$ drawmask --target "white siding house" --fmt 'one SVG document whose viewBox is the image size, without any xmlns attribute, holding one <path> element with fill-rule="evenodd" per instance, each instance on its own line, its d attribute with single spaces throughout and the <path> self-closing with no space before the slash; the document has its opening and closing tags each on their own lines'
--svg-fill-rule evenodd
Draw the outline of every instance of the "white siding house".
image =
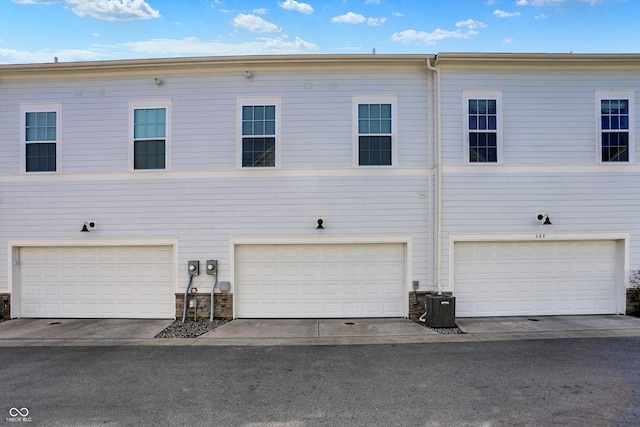
<svg viewBox="0 0 640 427">
<path fill-rule="evenodd" d="M 630 271 L 640 269 L 640 145 L 637 140 L 640 123 L 637 102 L 640 85 L 640 55 L 568 55 L 456 54 L 444 53 L 431 63 L 438 69 L 441 159 L 440 274 L 441 285 L 457 297 L 458 317 L 487 316 L 625 313 L 625 293 Z"/>
<path fill-rule="evenodd" d="M 406 317 L 413 280 L 425 289 L 430 286 L 432 266 L 433 184 L 430 83 L 425 55 L 320 56 L 194 58 L 0 66 L 0 260 L 0 294 L 10 295 L 11 317 L 92 317 L 173 318 L 180 315 L 179 301 L 189 282 L 188 261 L 200 261 L 200 273 L 191 284 L 199 295 L 208 296 L 215 280 L 205 273 L 205 260 L 218 260 L 218 283 L 229 282 L 235 317 Z"/>
<path fill-rule="evenodd" d="M 188 288 L 207 306 L 215 277 L 206 273 L 206 260 L 218 260 L 216 304 L 225 305 L 230 317 L 263 318 L 348 317 L 405 317 L 416 312 L 417 293 L 437 290 L 454 293 L 457 317 L 624 313 L 630 271 L 640 270 L 640 110 L 637 105 L 640 76 L 640 55 L 474 54 L 447 53 L 435 55 L 313 55 L 186 58 L 0 66 L 0 261 L 0 294 L 14 317 L 88 317 L 173 318 L 182 316 L 182 296 Z M 189 261 L 199 261 L 200 275 L 189 276 Z"/>
</svg>

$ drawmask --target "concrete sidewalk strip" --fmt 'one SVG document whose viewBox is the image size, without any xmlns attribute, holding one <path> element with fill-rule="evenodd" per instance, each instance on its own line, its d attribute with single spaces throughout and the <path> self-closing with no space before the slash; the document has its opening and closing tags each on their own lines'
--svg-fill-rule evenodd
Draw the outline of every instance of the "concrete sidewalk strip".
<svg viewBox="0 0 640 427">
<path fill-rule="evenodd" d="M 291 338 L 314 337 L 318 337 L 318 321 L 314 319 L 267 319 L 263 320 L 255 319 L 236 319 L 198 337 L 206 339 L 211 338 L 253 338 L 257 339 L 276 338 Z"/>
<path fill-rule="evenodd" d="M 408 319 L 394 318 L 383 318 L 379 319 L 328 319 L 319 321 L 319 336 L 397 336 L 420 335 L 438 335 L 438 333 Z"/>
<path fill-rule="evenodd" d="M 621 315 L 577 315 L 575 316 L 539 316 L 470 318 L 457 318 L 456 322 L 463 333 L 468 334 L 499 333 L 534 332 L 575 331 L 640 329 L 640 318 Z"/>
<path fill-rule="evenodd" d="M 251 338 L 261 339 L 274 338 L 310 338 L 372 336 L 400 336 L 433 335 L 438 333 L 408 319 L 390 318 L 391 319 L 300 319 L 296 320 L 288 319 L 237 319 L 198 337 L 203 339 L 220 338 L 238 338 L 242 339 Z"/>
<path fill-rule="evenodd" d="M 9 321 L 0 322 L 0 339 L 10 339 L 14 338 L 31 339 L 116 339 L 124 338 L 133 339 L 153 338 L 157 334 L 171 324 L 173 320 L 162 320 L 152 319 L 148 320 L 114 319 L 14 319 Z"/>
</svg>

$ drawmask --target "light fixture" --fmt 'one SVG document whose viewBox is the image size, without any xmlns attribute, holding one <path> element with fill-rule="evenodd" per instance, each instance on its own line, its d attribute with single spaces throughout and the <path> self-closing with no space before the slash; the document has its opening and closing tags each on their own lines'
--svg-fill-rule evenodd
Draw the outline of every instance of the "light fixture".
<svg viewBox="0 0 640 427">
<path fill-rule="evenodd" d="M 83 232 L 88 232 L 95 228 L 96 226 L 96 222 L 94 221 L 85 221 L 82 228 L 80 231 Z"/>
<path fill-rule="evenodd" d="M 316 229 L 324 229 L 323 223 L 324 223 L 323 219 L 318 219 L 317 221 L 317 225 Z"/>
<path fill-rule="evenodd" d="M 536 220 L 540 223 L 544 225 L 552 225 L 551 221 L 550 221 L 548 213 L 544 212 L 536 212 Z"/>
<path fill-rule="evenodd" d="M 247 71 L 244 72 L 244 74 L 245 78 L 249 80 L 252 79 L 253 76 L 251 72 L 247 70 Z"/>
<path fill-rule="evenodd" d="M 159 86 L 160 86 L 164 83 L 162 79 L 156 77 L 154 80 L 155 84 Z"/>
</svg>

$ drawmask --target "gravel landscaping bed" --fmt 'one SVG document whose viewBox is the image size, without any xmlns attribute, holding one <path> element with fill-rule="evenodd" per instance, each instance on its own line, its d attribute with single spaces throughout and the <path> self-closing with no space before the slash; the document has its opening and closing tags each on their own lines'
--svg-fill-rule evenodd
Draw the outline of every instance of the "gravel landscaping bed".
<svg viewBox="0 0 640 427">
<path fill-rule="evenodd" d="M 165 329 L 155 336 L 155 338 L 194 338 L 206 333 L 228 322 L 228 320 L 219 320 L 215 319 L 212 321 L 207 320 L 197 321 L 186 321 L 184 324 L 180 319 L 175 321 Z"/>
<path fill-rule="evenodd" d="M 426 326 L 428 328 L 432 330 L 441 334 L 462 334 L 463 332 L 458 328 L 457 327 L 453 328 L 434 328 Z"/>
</svg>

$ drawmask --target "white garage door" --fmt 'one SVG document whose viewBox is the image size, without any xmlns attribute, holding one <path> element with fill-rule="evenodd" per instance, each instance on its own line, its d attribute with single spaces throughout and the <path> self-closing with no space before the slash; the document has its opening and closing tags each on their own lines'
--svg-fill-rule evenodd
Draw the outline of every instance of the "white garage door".
<svg viewBox="0 0 640 427">
<path fill-rule="evenodd" d="M 237 318 L 320 318 L 367 317 L 405 317 L 405 244 L 333 244 L 328 245 L 242 245 L 236 247 L 236 282 L 235 291 Z"/>
<path fill-rule="evenodd" d="M 20 317 L 101 318 L 175 318 L 175 296 L 173 282 L 173 252 L 170 246 L 135 246 L 131 247 L 26 247 L 20 249 L 20 274 L 19 283 Z"/>
<path fill-rule="evenodd" d="M 454 244 L 455 257 L 454 292 L 456 299 L 456 317 L 597 314 L 617 314 L 618 254 L 616 241 L 549 241 L 540 242 L 458 242 Z"/>
</svg>

